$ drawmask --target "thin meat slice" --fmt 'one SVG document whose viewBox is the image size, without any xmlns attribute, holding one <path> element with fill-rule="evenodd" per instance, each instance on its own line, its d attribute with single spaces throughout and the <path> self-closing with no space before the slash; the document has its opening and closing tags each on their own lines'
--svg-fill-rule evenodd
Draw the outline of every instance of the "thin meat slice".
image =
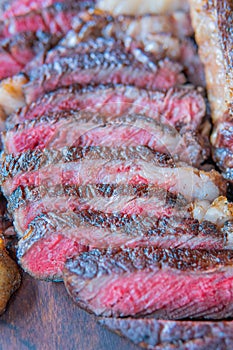
<svg viewBox="0 0 233 350">
<path fill-rule="evenodd" d="M 32 11 L 37 10 L 48 7 L 58 2 L 57 0 L 12 0 L 7 2 L 9 3 L 5 5 L 5 10 L 2 15 L 4 19 L 7 19 L 12 17 L 21 16 L 26 14 Z M 64 2 L 63 0 L 59 0 L 60 3 Z"/>
<path fill-rule="evenodd" d="M 75 16 L 77 16 L 78 12 L 84 9 L 88 8 L 93 5 L 93 2 L 79 1 L 71 2 L 57 2 L 46 8 L 43 8 L 26 13 L 18 16 L 14 16 L 7 19 L 1 23 L 0 28 L 0 38 L 6 38 L 22 32 L 33 32 L 42 31 L 47 32 L 53 34 L 64 34 L 72 28 L 72 21 Z"/>
<path fill-rule="evenodd" d="M 166 350 L 176 349 L 183 350 L 193 350 L 220 349 L 231 350 L 233 339 L 232 331 L 233 329 L 233 325 L 232 321 L 221 321 L 217 322 L 203 321 L 175 321 L 151 319 L 140 318 L 138 319 L 128 318 L 124 319 L 118 318 L 103 318 L 98 322 L 110 330 L 117 333 L 133 342 L 135 344 L 147 349 Z"/>
<path fill-rule="evenodd" d="M 120 213 L 130 215 L 147 215 L 154 218 L 169 218 L 173 216 L 184 218 L 192 218 L 196 220 L 200 223 L 207 221 L 216 225 L 219 229 L 224 227 L 225 235 L 229 237 L 230 227 L 224 224 L 233 220 L 233 204 L 228 202 L 225 196 L 220 196 L 212 202 L 206 200 L 202 201 L 189 202 L 180 194 L 175 194 L 152 185 L 141 184 L 135 185 L 92 184 L 84 186 L 70 185 L 58 185 L 51 187 L 40 186 L 38 187 L 27 187 L 20 186 L 14 191 L 8 199 L 8 210 L 14 218 L 14 224 L 19 234 L 23 234 L 30 222 L 36 217 L 49 211 L 55 211 L 64 212 L 68 211 L 93 210 L 102 211 L 108 213 Z"/>
<path fill-rule="evenodd" d="M 193 130 L 198 129 L 205 115 L 206 106 L 202 94 L 202 90 L 195 89 L 191 86 L 184 86 L 177 88 L 172 88 L 165 92 L 145 90 L 132 86 L 114 85 L 110 84 L 108 85 L 89 86 L 82 88 L 77 86 L 75 87 L 62 88 L 47 94 L 36 101 L 24 107 L 20 110 L 10 116 L 7 121 L 9 127 L 27 120 L 35 119 L 52 112 L 75 110 L 86 110 L 94 113 L 101 112 L 102 115 L 108 116 L 126 114 L 140 113 L 174 127 L 178 130 L 185 126 Z"/>
<path fill-rule="evenodd" d="M 118 117 L 114 115 L 105 117 L 98 113 L 94 114 L 81 111 L 77 113 L 62 111 L 45 117 L 18 125 L 12 129 L 7 131 L 3 135 L 3 139 L 4 149 L 6 153 L 11 153 L 15 155 L 29 150 L 49 148 L 57 149 L 61 149 L 66 146 L 80 147 L 89 146 L 106 146 L 111 147 L 143 145 L 160 152 L 166 153 L 187 163 L 199 166 L 209 155 L 208 148 L 203 148 L 204 140 L 195 136 L 195 132 L 184 133 L 181 136 L 176 130 L 169 126 L 150 118 L 137 114 Z M 197 148 L 193 153 L 194 144 Z"/>
<path fill-rule="evenodd" d="M 27 228 L 29 223 L 36 217 L 49 211 L 56 211 L 63 212 L 70 211 L 93 210 L 102 211 L 108 213 L 120 213 L 130 215 L 147 215 L 154 218 L 171 217 L 173 216 L 190 218 L 193 209 L 193 205 L 188 203 L 183 196 L 174 194 L 154 186 L 146 185 L 125 185 L 97 184 L 96 185 L 78 186 L 67 186 L 59 185 L 47 188 L 43 186 L 37 187 L 18 187 L 9 198 L 8 203 L 8 209 L 12 214 L 14 218 L 14 225 L 21 236 Z"/>
<path fill-rule="evenodd" d="M 27 32 L 17 34 L 10 38 L 4 39 L 0 41 L 0 79 L 12 76 L 25 69 L 24 68 L 39 54 L 43 63 L 43 56 L 47 50 L 57 43 L 59 38 L 46 33 L 40 32 L 35 33 Z"/>
<path fill-rule="evenodd" d="M 232 316 L 233 312 L 231 291 L 233 284 L 233 275 L 232 271 L 233 255 L 232 250 L 220 251 L 177 249 L 158 249 L 151 247 L 140 247 L 133 249 L 129 248 L 100 250 L 93 250 L 72 258 L 67 262 L 64 274 L 66 288 L 76 303 L 80 306 L 97 315 L 123 317 L 127 316 L 154 315 L 159 318 L 181 319 L 188 318 L 221 319 Z"/>
<path fill-rule="evenodd" d="M 171 158 L 141 146 L 135 147 L 119 148 L 95 147 L 66 149 L 59 151 L 46 150 L 40 151 L 30 151 L 16 156 L 2 154 L 1 171 L 1 184 L 5 195 L 8 196 L 20 185 L 37 186 L 43 185 L 52 186 L 59 184 L 71 184 L 83 185 L 93 183 L 112 183 L 120 184 L 125 183 L 138 184 L 142 183 L 147 184 L 153 184 L 170 191 L 174 193 L 180 193 L 190 200 L 208 200 L 212 201 L 220 195 L 226 193 L 226 185 L 220 174 L 213 170 L 209 172 L 202 171 L 185 165 L 179 164 L 175 165 Z"/>
<path fill-rule="evenodd" d="M 130 53 L 119 43 L 118 48 L 101 52 L 95 51 L 73 56 L 75 57 L 62 57 L 54 62 L 45 64 L 40 67 L 30 70 L 27 74 L 29 81 L 24 87 L 25 98 L 27 103 L 34 101 L 45 93 L 61 87 L 65 87 L 74 84 L 87 85 L 91 83 L 96 84 L 115 83 L 132 84 L 140 88 L 156 90 L 165 90 L 183 84 L 186 80 L 182 72 L 182 66 L 179 64 L 166 59 L 156 62 L 148 57 L 145 62 L 141 62 L 140 58 Z"/>
<path fill-rule="evenodd" d="M 148 247 L 175 248 L 207 249 L 226 249 L 228 246 L 225 238 L 225 234 L 214 225 L 208 222 L 204 222 L 200 225 L 196 220 L 176 217 L 164 218 L 159 219 L 155 217 L 122 214 L 120 213 L 106 213 L 89 210 L 83 210 L 80 212 L 48 212 L 34 219 L 29 225 L 18 245 L 18 258 L 21 265 L 26 271 L 36 278 L 45 279 L 61 279 L 65 261 L 69 258 L 70 250 L 75 254 L 75 247 L 93 247 L 102 248 L 126 246 L 133 248 L 140 246 Z"/>
</svg>

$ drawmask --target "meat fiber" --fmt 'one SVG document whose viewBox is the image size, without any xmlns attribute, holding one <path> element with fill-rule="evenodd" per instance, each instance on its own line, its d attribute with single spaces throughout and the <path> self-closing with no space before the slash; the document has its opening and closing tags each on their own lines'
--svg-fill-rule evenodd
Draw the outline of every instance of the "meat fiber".
<svg viewBox="0 0 233 350">
<path fill-rule="evenodd" d="M 57 2 L 46 8 L 43 8 L 20 15 L 11 17 L 2 22 L 0 26 L 0 38 L 6 38 L 22 32 L 33 32 L 42 31 L 47 32 L 53 34 L 64 34 L 72 28 L 72 21 L 75 16 L 77 16 L 78 11 L 88 8 L 93 5 L 93 2 L 79 1 L 73 2 L 70 1 L 66 2 Z"/>
<path fill-rule="evenodd" d="M 130 0 L 126 2 L 125 1 L 113 0 L 109 1 L 103 0 L 98 0 L 96 7 L 106 11 L 106 10 L 115 15 L 122 14 L 132 14 L 137 15 L 135 14 L 152 13 L 165 13 L 170 12 L 174 10 L 181 9 L 187 9 L 187 2 L 183 0 L 165 0 L 153 2 L 149 0 L 144 0 L 142 3 L 140 0 L 134 1 L 136 0 Z"/>
<path fill-rule="evenodd" d="M 183 350 L 207 350 L 214 350 L 219 349 L 232 350 L 233 334 L 232 336 L 233 325 L 232 321 L 212 322 L 204 321 L 200 322 L 190 321 L 173 321 L 150 319 L 138 319 L 128 318 L 124 319 L 108 318 L 102 318 L 99 322 L 110 330 L 125 337 L 143 348 L 159 350 L 172 350 L 176 349 Z"/>
<path fill-rule="evenodd" d="M 191 86 L 184 86 L 177 88 L 172 88 L 165 92 L 153 91 L 149 91 L 131 86 L 116 85 L 108 84 L 109 85 L 88 86 L 85 88 L 71 86 L 71 87 L 60 89 L 45 95 L 36 101 L 24 107 L 20 110 L 10 116 L 7 121 L 9 127 L 27 120 L 35 119 L 54 112 L 76 110 L 85 110 L 107 116 L 138 113 L 145 115 L 166 124 L 167 123 L 179 130 L 185 126 L 192 130 L 197 130 L 200 126 L 205 115 L 205 103 L 202 94 L 202 90 L 195 89 Z"/>
<path fill-rule="evenodd" d="M 173 157 L 194 165 L 199 166 L 208 156 L 208 149 L 203 148 L 204 141 L 199 141 L 194 132 L 189 132 L 187 138 L 187 132 L 182 132 L 183 136 L 171 127 L 155 120 L 138 114 L 117 117 L 113 115 L 105 117 L 98 113 L 94 114 L 81 111 L 79 113 L 62 111 L 30 122 L 27 121 L 4 133 L 3 138 L 4 149 L 6 153 L 18 154 L 28 150 L 49 148 L 60 149 L 66 146 L 80 147 L 89 146 L 106 146 L 110 147 L 129 146 L 135 146 L 139 145 L 146 146 L 156 151 L 169 154 Z M 195 146 L 195 152 L 192 151 Z"/>
<path fill-rule="evenodd" d="M 168 59 L 157 62 L 149 59 L 141 63 L 140 57 L 136 57 L 119 44 L 117 48 L 113 50 L 107 50 L 104 52 L 95 51 L 78 55 L 73 57 L 62 57 L 54 62 L 43 65 L 28 72 L 28 77 L 29 81 L 24 87 L 24 91 L 27 103 L 30 103 L 47 92 L 52 91 L 60 87 L 65 87 L 77 83 L 83 85 L 87 85 L 91 83 L 96 84 L 115 83 L 132 84 L 140 88 L 156 90 L 164 90 L 184 83 L 186 79 L 183 74 L 181 65 Z"/>
<path fill-rule="evenodd" d="M 17 156 L 2 154 L 1 163 L 1 172 L 0 181 L 5 195 L 8 196 L 19 186 L 38 186 L 42 185 L 49 186 L 53 186 L 58 184 L 73 185 L 84 185 L 92 183 L 106 183 L 121 184 L 125 183 L 136 184 L 153 184 L 170 191 L 174 193 L 180 193 L 190 200 L 207 200 L 212 201 L 220 195 L 226 193 L 226 185 L 219 173 L 213 170 L 209 172 L 202 171 L 185 165 L 179 164 L 175 165 L 172 159 L 165 155 L 153 151 L 142 146 L 137 147 L 117 148 L 100 147 L 66 148 L 60 151 L 50 150 L 38 150 L 26 152 Z"/>
<path fill-rule="evenodd" d="M 147 215 L 155 218 L 169 217 L 173 216 L 190 218 L 193 209 L 193 205 L 187 202 L 183 196 L 179 195 L 175 195 L 167 191 L 158 188 L 154 186 L 144 185 L 122 185 L 101 184 L 80 186 L 70 186 L 58 185 L 47 188 L 43 186 L 37 187 L 18 187 L 9 198 L 8 203 L 8 209 L 14 217 L 14 225 L 21 236 L 27 228 L 29 223 L 36 217 L 49 211 L 56 211 L 63 212 L 70 211 L 93 210 L 102 211 L 108 213 L 118 213 L 130 215 Z M 194 210 L 196 210 L 197 204 Z"/>
<path fill-rule="evenodd" d="M 59 37 L 53 36 L 53 37 L 49 34 L 44 33 L 40 32 L 34 33 L 29 32 L 25 33 L 20 33 L 10 38 L 4 39 L 0 41 L 0 79 L 12 76 L 18 73 L 24 69 L 26 65 L 30 62 L 38 55 L 42 57 L 49 48 L 57 43 Z"/>
<path fill-rule="evenodd" d="M 231 290 L 233 285 L 232 269 L 233 255 L 232 250 L 220 251 L 207 251 L 183 249 L 156 249 L 152 247 L 144 248 L 140 247 L 133 249 L 127 248 L 123 249 L 93 250 L 72 258 L 67 262 L 64 274 L 66 288 L 76 303 L 80 306 L 97 315 L 123 317 L 127 316 L 154 315 L 159 318 L 182 319 L 188 318 L 221 319 L 232 316 L 233 311 Z"/>
<path fill-rule="evenodd" d="M 209 222 L 204 222 L 200 224 L 195 220 L 177 216 L 159 219 L 155 217 L 136 215 L 131 215 L 114 212 L 106 214 L 102 212 L 83 209 L 81 212 L 67 211 L 65 213 L 57 212 L 48 212 L 35 218 L 29 225 L 18 245 L 18 258 L 21 265 L 26 271 L 36 278 L 45 279 L 61 279 L 65 261 L 76 252 L 77 247 L 81 247 L 114 248 L 122 246 L 127 246 L 133 248 L 140 246 L 148 247 L 175 248 L 207 249 L 228 249 L 227 239 L 225 232 Z M 228 238 L 231 240 L 231 233 Z"/>
<path fill-rule="evenodd" d="M 80 45 L 80 41 L 88 41 L 91 37 L 97 49 L 97 40 L 101 38 L 112 38 L 123 41 L 125 46 L 129 50 L 141 49 L 146 53 L 151 52 L 158 60 L 166 57 L 178 61 L 183 64 L 189 80 L 196 85 L 205 86 L 204 70 L 197 52 L 197 48 L 192 39 L 185 37 L 186 29 L 179 30 L 180 22 L 177 28 L 176 11 L 173 15 L 157 16 L 129 17 L 125 16 L 120 16 L 115 18 L 94 12 L 95 13 L 86 12 L 88 13 L 82 13 L 75 19 L 74 24 L 75 31 L 70 31 L 62 42 L 63 45 L 75 49 Z M 182 19 L 188 21 L 187 15 Z M 188 34 L 192 35 L 191 31 L 186 30 Z M 184 24 L 188 28 L 188 24 Z M 170 24 L 166 25 L 168 21 Z"/>
</svg>

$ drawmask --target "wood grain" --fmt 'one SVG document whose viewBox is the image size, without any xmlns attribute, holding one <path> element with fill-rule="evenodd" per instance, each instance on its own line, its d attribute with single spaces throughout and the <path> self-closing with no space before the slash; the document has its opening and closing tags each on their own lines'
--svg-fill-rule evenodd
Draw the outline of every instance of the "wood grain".
<svg viewBox="0 0 233 350">
<path fill-rule="evenodd" d="M 37 281 L 24 274 L 22 285 L 18 291 L 13 297 L 6 312 L 0 319 L 0 350 L 127 350 L 137 350 L 138 348 L 126 340 L 111 333 L 97 324 L 95 317 L 81 310 L 75 305 L 67 294 L 62 283 L 56 283 Z"/>
</svg>

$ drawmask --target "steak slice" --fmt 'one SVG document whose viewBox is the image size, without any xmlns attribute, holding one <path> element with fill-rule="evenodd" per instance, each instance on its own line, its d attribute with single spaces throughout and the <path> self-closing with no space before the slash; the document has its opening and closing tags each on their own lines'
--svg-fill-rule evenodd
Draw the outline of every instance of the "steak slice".
<svg viewBox="0 0 233 350">
<path fill-rule="evenodd" d="M 134 249 L 129 248 L 100 251 L 96 249 L 73 258 L 68 261 L 64 272 L 64 279 L 67 290 L 78 305 L 97 315 L 123 317 L 127 316 L 154 315 L 159 318 L 180 319 L 190 318 L 221 319 L 232 316 L 233 311 L 231 290 L 233 283 L 232 271 L 233 255 L 233 250 L 218 251 L 179 249 L 158 249 L 151 247 L 139 247 Z"/>
<path fill-rule="evenodd" d="M 20 33 L 15 35 L 14 36 L 0 41 L 0 79 L 15 75 L 24 69 L 26 65 L 34 59 L 38 55 L 43 56 L 47 50 L 58 42 L 59 37 L 53 36 L 47 33 L 39 32 L 35 33 L 29 32 L 24 33 Z"/>
<path fill-rule="evenodd" d="M 58 212 L 53 213 L 49 212 L 36 218 L 29 224 L 28 229 L 20 240 L 18 246 L 18 258 L 21 265 L 26 271 L 37 278 L 44 279 L 58 279 L 62 278 L 62 271 L 65 262 L 70 254 L 70 248 L 74 255 L 76 247 L 84 246 L 91 248 L 95 247 L 102 248 L 126 246 L 133 248 L 140 246 L 151 248 L 152 246 L 164 248 L 198 248 L 202 250 L 209 249 L 227 249 L 228 245 L 224 232 L 209 222 L 204 222 L 200 224 L 195 220 L 189 218 L 177 217 L 163 218 L 159 219 L 155 217 L 122 214 L 120 213 L 107 213 L 89 210 L 83 210 L 77 213 L 68 211 L 64 213 Z"/>
<path fill-rule="evenodd" d="M 155 91 L 150 91 L 130 86 L 117 85 L 107 84 L 109 85 L 88 86 L 84 88 L 71 86 L 72 87 L 58 89 L 45 95 L 36 101 L 24 107 L 20 110 L 10 116 L 7 121 L 9 127 L 27 120 L 38 118 L 53 112 L 76 110 L 86 110 L 94 113 L 98 112 L 107 116 L 138 113 L 155 119 L 164 123 L 167 123 L 179 130 L 185 126 L 193 130 L 198 129 L 205 115 L 206 106 L 202 94 L 202 90 L 195 89 L 191 86 L 184 86 L 177 88 L 172 88 L 165 92 Z"/>
<path fill-rule="evenodd" d="M 174 193 L 180 193 L 190 200 L 207 200 L 212 201 L 220 195 L 226 193 L 226 185 L 220 174 L 213 170 L 209 172 L 202 171 L 185 165 L 179 164 L 175 165 L 169 157 L 141 146 L 136 147 L 120 148 L 94 147 L 64 149 L 60 151 L 49 150 L 39 151 L 31 151 L 15 156 L 2 154 L 1 169 L 1 175 L 0 179 L 4 193 L 7 197 L 19 186 L 38 186 L 42 185 L 49 186 L 53 186 L 59 184 L 70 185 L 74 184 L 79 185 L 83 185 L 93 183 L 109 183 L 120 184 L 124 183 L 137 184 L 153 184 L 170 191 Z"/>
<path fill-rule="evenodd" d="M 190 321 L 174 321 L 150 319 L 146 319 L 142 318 L 138 319 L 128 318 L 124 319 L 116 318 L 103 318 L 98 322 L 110 330 L 129 339 L 135 344 L 147 349 L 166 350 L 178 349 L 181 350 L 201 350 L 212 349 L 210 350 L 220 349 L 231 350 L 232 347 L 233 337 L 232 333 L 233 325 L 232 321 L 211 322 L 207 321 L 200 322 Z"/>
<path fill-rule="evenodd" d="M 47 188 L 43 186 L 37 187 L 18 187 L 9 198 L 8 205 L 8 209 L 12 214 L 14 218 L 14 225 L 21 236 L 27 228 L 29 223 L 36 217 L 49 211 L 56 211 L 63 212 L 70 211 L 93 210 L 102 211 L 108 213 L 118 213 L 130 215 L 147 215 L 154 218 L 170 217 L 174 215 L 178 217 L 186 218 L 191 217 L 193 206 L 187 202 L 183 196 L 174 194 L 154 186 L 146 185 L 123 185 L 101 184 L 95 184 L 84 186 L 68 186 L 58 185 L 51 188 Z"/>
<path fill-rule="evenodd" d="M 199 166 L 209 156 L 208 148 L 203 149 L 204 139 L 196 137 L 194 132 L 185 133 L 181 136 L 175 129 L 151 118 L 136 114 L 117 117 L 113 115 L 106 117 L 98 113 L 96 114 L 84 112 L 72 112 L 62 111 L 43 118 L 20 124 L 3 134 L 3 143 L 5 152 L 16 155 L 29 150 L 49 148 L 57 149 L 61 149 L 66 146 L 80 147 L 89 146 L 106 146 L 111 147 L 143 145 L 160 152 L 166 153 L 187 163 Z M 195 146 L 195 152 L 192 151 Z"/>
<path fill-rule="evenodd" d="M 48 7 L 39 9 L 34 11 L 17 16 L 11 17 L 7 19 L 0 24 L 0 38 L 6 38 L 22 32 L 33 32 L 42 31 L 57 35 L 60 34 L 64 34 L 72 28 L 72 22 L 74 17 L 77 16 L 78 12 L 91 6 L 93 6 L 93 1 L 69 1 L 67 2 L 59 2 L 55 3 Z"/>
<path fill-rule="evenodd" d="M 137 57 L 128 51 L 120 43 L 116 49 L 110 49 L 103 52 L 95 51 L 77 55 L 73 57 L 62 57 L 57 61 L 43 65 L 30 70 L 27 74 L 29 82 L 23 87 L 27 104 L 34 101 L 45 93 L 56 89 L 60 87 L 65 87 L 77 83 L 83 85 L 87 85 L 91 83 L 96 84 L 115 83 L 132 84 L 140 88 L 156 90 L 165 90 L 178 85 L 183 84 L 186 80 L 182 70 L 182 66 L 179 64 L 166 59 L 156 62 L 147 57 L 145 63 L 145 56 L 143 55 L 144 62 L 139 61 L 142 57 Z"/>
</svg>

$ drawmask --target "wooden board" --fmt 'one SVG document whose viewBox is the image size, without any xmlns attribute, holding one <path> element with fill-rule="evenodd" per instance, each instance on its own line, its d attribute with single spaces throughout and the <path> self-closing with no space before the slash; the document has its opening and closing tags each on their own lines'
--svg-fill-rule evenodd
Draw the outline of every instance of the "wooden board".
<svg viewBox="0 0 233 350">
<path fill-rule="evenodd" d="M 0 317 L 0 350 L 127 350 L 134 350 L 139 349 L 135 345 L 101 327 L 96 321 L 95 317 L 81 310 L 75 305 L 67 294 L 62 283 L 56 283 L 37 281 L 25 274 L 22 285 L 18 291 L 13 297 L 10 302 L 6 313 Z"/>
</svg>

